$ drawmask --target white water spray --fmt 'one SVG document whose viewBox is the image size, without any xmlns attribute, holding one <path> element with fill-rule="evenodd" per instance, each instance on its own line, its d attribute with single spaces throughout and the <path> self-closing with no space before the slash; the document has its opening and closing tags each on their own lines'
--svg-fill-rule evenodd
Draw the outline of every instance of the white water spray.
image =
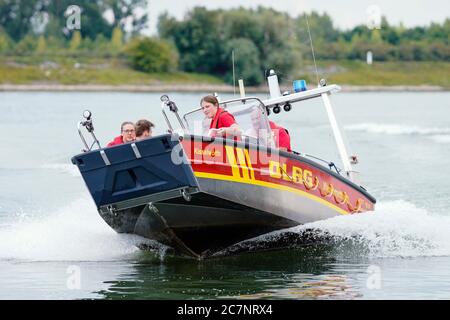
<svg viewBox="0 0 450 320">
<path fill-rule="evenodd" d="M 54 213 L 50 213 L 44 217 L 22 216 L 11 224 L 0 229 L 0 259 L 26 260 L 37 261 L 104 261 L 122 259 L 139 251 L 136 244 L 146 241 L 140 237 L 122 234 L 118 234 L 113 230 L 101 219 L 94 206 L 91 199 L 83 198 L 75 201 Z"/>
</svg>

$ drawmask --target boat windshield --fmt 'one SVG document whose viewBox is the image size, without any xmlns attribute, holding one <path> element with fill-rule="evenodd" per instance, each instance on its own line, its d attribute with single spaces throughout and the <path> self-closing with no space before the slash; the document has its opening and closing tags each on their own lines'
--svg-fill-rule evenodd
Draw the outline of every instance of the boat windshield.
<svg viewBox="0 0 450 320">
<path fill-rule="evenodd" d="M 225 101 L 220 103 L 220 107 L 233 115 L 242 134 L 241 139 L 253 143 L 268 146 L 274 146 L 272 132 L 269 123 L 266 109 L 263 103 L 258 98 L 242 98 L 233 100 Z M 198 108 L 185 114 L 183 118 L 186 124 L 187 129 L 189 133 L 196 135 L 208 136 L 210 125 L 212 119 L 206 118 L 201 108 Z"/>
</svg>

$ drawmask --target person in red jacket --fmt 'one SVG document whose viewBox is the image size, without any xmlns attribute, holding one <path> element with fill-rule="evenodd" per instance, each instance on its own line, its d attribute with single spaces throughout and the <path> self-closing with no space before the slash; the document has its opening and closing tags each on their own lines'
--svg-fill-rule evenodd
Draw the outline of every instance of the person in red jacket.
<svg viewBox="0 0 450 320">
<path fill-rule="evenodd" d="M 219 107 L 219 103 L 216 97 L 210 95 L 202 98 L 200 104 L 203 112 L 207 118 L 212 119 L 209 128 L 209 136 L 214 137 L 218 136 L 221 137 L 238 137 L 241 135 L 241 131 L 234 118 L 232 114 L 229 113 L 222 108 Z"/>
<path fill-rule="evenodd" d="M 136 137 L 136 130 L 135 126 L 133 122 L 125 121 L 127 122 L 122 123 L 121 128 L 121 135 L 114 138 L 114 140 L 108 143 L 107 147 L 118 145 L 129 142 L 135 141 Z"/>
<path fill-rule="evenodd" d="M 271 129 L 274 134 L 274 140 L 276 147 L 280 149 L 285 151 L 292 152 L 289 133 L 286 129 L 280 126 L 276 125 L 273 121 L 269 121 L 269 124 Z"/>
<path fill-rule="evenodd" d="M 280 126 L 269 120 L 270 128 L 273 134 L 275 146 L 281 150 L 292 152 L 291 148 L 290 137 L 288 131 L 284 128 Z M 246 134 L 251 137 L 256 138 L 261 142 L 261 140 L 264 141 L 264 130 L 260 130 L 266 126 L 263 123 L 261 111 L 256 108 L 251 112 L 251 117 L 252 129 L 247 130 Z"/>
</svg>

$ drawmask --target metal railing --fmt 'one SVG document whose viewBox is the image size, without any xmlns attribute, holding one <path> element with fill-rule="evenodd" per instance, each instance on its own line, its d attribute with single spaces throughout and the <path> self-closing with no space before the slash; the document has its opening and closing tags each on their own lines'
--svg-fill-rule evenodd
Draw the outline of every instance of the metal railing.
<svg viewBox="0 0 450 320">
<path fill-rule="evenodd" d="M 77 129 L 80 137 L 85 147 L 86 148 L 81 151 L 86 152 L 90 152 L 96 143 L 98 147 L 101 150 L 101 146 L 94 132 L 94 128 L 92 120 L 92 113 L 88 110 L 83 111 L 83 116 L 86 120 L 78 122 Z M 81 130 L 82 126 L 83 127 L 91 134 L 93 141 L 91 145 L 89 146 Z"/>
</svg>

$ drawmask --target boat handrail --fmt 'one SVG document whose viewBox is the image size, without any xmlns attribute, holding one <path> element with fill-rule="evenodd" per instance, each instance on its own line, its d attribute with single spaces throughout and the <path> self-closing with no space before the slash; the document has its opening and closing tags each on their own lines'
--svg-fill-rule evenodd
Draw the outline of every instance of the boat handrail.
<svg viewBox="0 0 450 320">
<path fill-rule="evenodd" d="M 180 117 L 178 112 L 178 108 L 175 103 L 169 99 L 168 95 L 164 95 L 160 97 L 161 102 L 162 102 L 161 106 L 163 115 L 168 126 L 170 131 L 174 133 L 174 130 L 168 117 L 166 113 L 165 108 L 168 107 L 170 111 L 174 113 L 180 125 L 184 132 L 188 131 L 187 130 Z"/>
<path fill-rule="evenodd" d="M 100 149 L 102 148 L 94 132 L 94 129 L 92 119 L 92 114 L 89 110 L 85 110 L 83 113 L 83 117 L 87 120 L 81 121 L 79 121 L 77 125 L 77 129 L 80 137 L 85 147 L 86 148 L 81 151 L 86 152 L 90 152 L 96 143 L 98 147 Z M 81 127 L 85 127 L 88 132 L 92 135 L 93 142 L 92 142 L 91 146 L 89 146 L 81 130 Z"/>
<path fill-rule="evenodd" d="M 322 162 L 328 165 L 328 166 L 331 171 L 334 167 L 334 169 L 340 176 L 340 172 L 343 170 L 341 168 L 337 167 L 335 163 L 331 161 L 326 160 L 316 156 L 304 153 L 300 153 L 295 151 L 293 151 L 293 153 L 304 157 L 308 157 Z"/>
</svg>

